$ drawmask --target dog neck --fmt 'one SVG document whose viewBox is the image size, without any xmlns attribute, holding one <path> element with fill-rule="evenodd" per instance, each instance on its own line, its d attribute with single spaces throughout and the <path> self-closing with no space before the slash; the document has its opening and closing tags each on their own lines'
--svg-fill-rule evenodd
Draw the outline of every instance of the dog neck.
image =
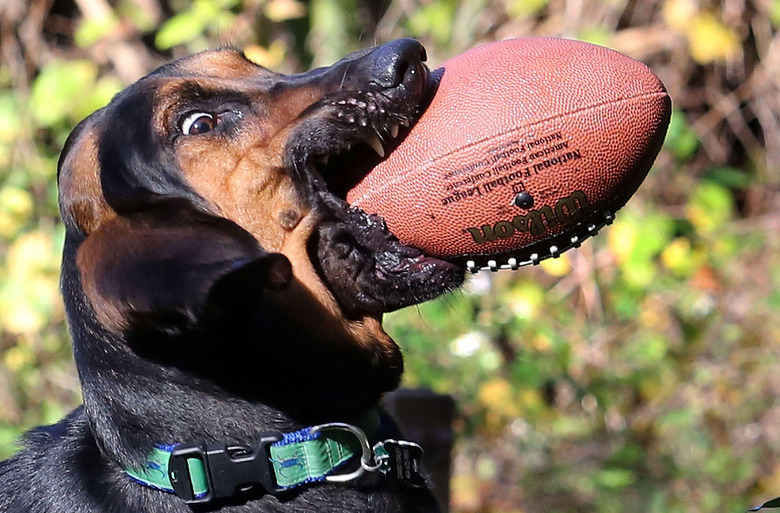
<svg viewBox="0 0 780 513">
<path fill-rule="evenodd" d="M 271 323 L 265 315 L 250 329 L 234 328 L 231 332 L 214 335 L 208 331 L 183 338 L 146 333 L 110 334 L 89 316 L 82 316 L 83 323 L 71 327 L 75 357 L 82 384 L 85 407 L 93 433 L 103 453 L 121 467 L 130 467 L 142 461 L 151 449 L 161 444 L 229 442 L 250 443 L 261 433 L 267 431 L 292 432 L 307 426 L 333 421 L 355 423 L 371 409 L 376 408 L 382 393 L 396 387 L 400 368 L 389 373 L 378 362 L 387 360 L 348 343 L 293 336 L 294 330 L 278 317 Z"/>
<path fill-rule="evenodd" d="M 305 426 L 334 421 L 355 423 L 377 404 L 383 388 L 369 372 L 359 370 L 367 367 L 362 354 L 333 349 L 316 353 L 305 350 L 308 341 L 292 340 L 274 341 L 274 350 L 251 349 L 245 345 L 233 354 L 226 350 L 209 349 L 230 344 L 231 340 L 191 341 L 189 347 L 175 343 L 164 359 L 154 350 L 162 341 L 154 341 L 150 346 L 114 339 L 76 340 L 76 357 L 82 378 L 85 405 L 94 434 L 102 450 L 120 465 L 129 466 L 143 459 L 150 449 L 158 445 L 190 442 L 209 443 L 220 441 L 249 444 L 264 431 L 292 432 Z"/>
</svg>

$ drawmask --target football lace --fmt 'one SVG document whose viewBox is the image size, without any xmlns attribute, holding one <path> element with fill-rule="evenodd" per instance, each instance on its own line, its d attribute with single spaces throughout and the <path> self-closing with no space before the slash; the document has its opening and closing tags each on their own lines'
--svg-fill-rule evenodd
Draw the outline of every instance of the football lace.
<svg viewBox="0 0 780 513">
<path fill-rule="evenodd" d="M 579 247 L 583 241 L 595 235 L 605 226 L 612 224 L 615 218 L 614 211 L 603 211 L 594 220 L 593 216 L 587 221 L 576 224 L 564 233 L 552 238 L 545 250 L 535 251 L 527 257 L 508 257 L 500 262 L 495 259 L 487 260 L 485 265 L 480 265 L 474 260 L 467 260 L 465 265 L 468 272 L 475 274 L 481 271 L 487 271 L 496 272 L 500 270 L 516 270 L 524 266 L 537 265 L 542 261 L 551 258 L 557 258 L 563 253 L 573 248 Z"/>
</svg>

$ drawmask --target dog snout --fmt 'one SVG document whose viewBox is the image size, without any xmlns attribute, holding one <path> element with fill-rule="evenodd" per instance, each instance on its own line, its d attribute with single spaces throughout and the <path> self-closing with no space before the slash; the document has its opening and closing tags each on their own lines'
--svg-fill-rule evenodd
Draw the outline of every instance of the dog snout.
<svg viewBox="0 0 780 513">
<path fill-rule="evenodd" d="M 371 80 L 380 87 L 387 88 L 396 87 L 408 81 L 415 74 L 422 72 L 423 64 L 427 57 L 425 50 L 421 43 L 413 39 L 398 39 L 377 48 L 366 57 L 371 59 Z"/>
<path fill-rule="evenodd" d="M 418 92 L 427 81 L 427 69 L 424 64 L 426 53 L 421 43 L 413 39 L 399 39 L 371 49 L 363 50 L 351 54 L 329 67 L 316 69 L 293 78 L 311 84 L 317 84 L 320 88 L 331 87 L 333 92 L 344 91 L 391 90 L 401 89 Z"/>
</svg>

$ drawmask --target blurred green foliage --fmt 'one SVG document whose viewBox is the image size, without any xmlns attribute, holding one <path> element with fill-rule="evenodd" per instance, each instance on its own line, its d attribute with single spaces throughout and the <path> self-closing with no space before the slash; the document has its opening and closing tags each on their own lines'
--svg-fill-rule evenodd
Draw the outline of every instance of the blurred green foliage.
<svg viewBox="0 0 780 513">
<path fill-rule="evenodd" d="M 612 512 L 635 510 L 653 513 L 740 511 L 780 493 L 780 351 L 780 237 L 780 173 L 780 36 L 780 2 L 665 0 L 643 2 L 531 0 L 414 0 L 408 1 L 300 0 L 8 0 L 0 9 L 0 242 L 0 457 L 10 456 L 23 429 L 54 421 L 80 401 L 57 285 L 62 237 L 56 206 L 56 158 L 71 128 L 124 86 L 168 59 L 221 44 L 240 45 L 254 61 L 287 73 L 330 63 L 350 50 L 399 37 L 417 37 L 425 43 L 432 65 L 479 43 L 507 37 L 550 35 L 575 37 L 611 46 L 646 62 L 664 79 L 676 106 L 666 143 L 647 181 L 610 228 L 578 250 L 529 270 L 472 276 L 464 291 L 387 317 L 387 328 L 406 351 L 407 386 L 424 386 L 455 396 L 459 406 L 452 503 L 457 512 Z"/>
</svg>

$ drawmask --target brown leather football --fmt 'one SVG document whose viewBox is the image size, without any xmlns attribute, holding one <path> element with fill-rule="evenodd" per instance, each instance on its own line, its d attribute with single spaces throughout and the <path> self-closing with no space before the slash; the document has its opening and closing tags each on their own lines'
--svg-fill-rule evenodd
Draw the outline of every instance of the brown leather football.
<svg viewBox="0 0 780 513">
<path fill-rule="evenodd" d="M 575 246 L 613 220 L 614 212 L 625 204 L 646 176 L 662 144 L 670 117 L 671 101 L 660 79 L 645 65 L 617 52 L 585 42 L 555 38 L 522 38 L 483 45 L 451 59 L 431 75 L 439 84 L 429 106 L 399 146 L 346 195 L 350 204 L 384 217 L 390 230 L 404 243 L 419 248 L 428 254 L 467 266 L 470 270 L 512 268 L 535 263 Z"/>
</svg>

